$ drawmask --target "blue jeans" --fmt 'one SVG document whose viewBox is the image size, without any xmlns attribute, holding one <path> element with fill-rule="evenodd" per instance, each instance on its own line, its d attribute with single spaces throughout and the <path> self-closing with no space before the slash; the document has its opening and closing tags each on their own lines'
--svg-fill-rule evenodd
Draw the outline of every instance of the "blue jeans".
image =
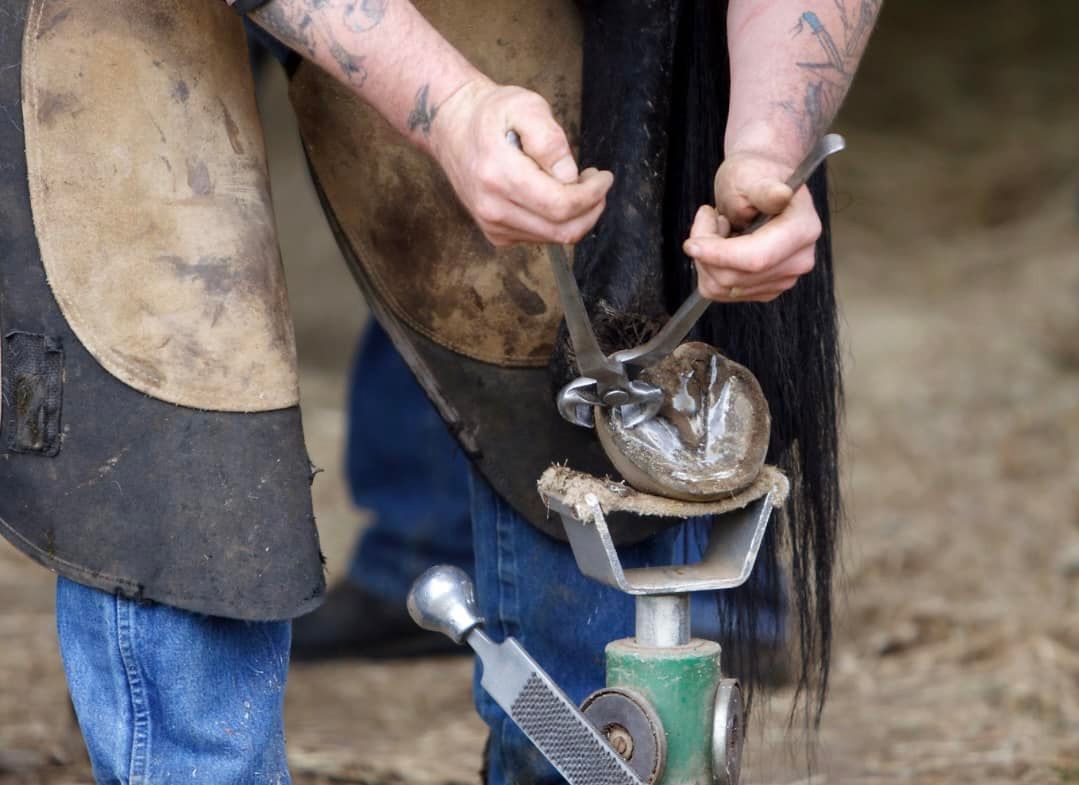
<svg viewBox="0 0 1079 785">
<path fill-rule="evenodd" d="M 412 581 L 433 564 L 452 564 L 472 573 L 473 556 L 466 459 L 382 328 L 372 322 L 360 345 L 352 372 L 350 390 L 347 471 L 354 502 L 374 512 L 374 524 L 362 534 L 349 566 L 348 580 L 389 602 L 403 605 Z"/>
<path fill-rule="evenodd" d="M 289 622 L 254 623 L 204 616 L 157 604 L 135 602 L 59 578 L 57 588 L 56 609 L 60 646 L 73 703 L 99 785 L 142 785 L 168 781 L 212 785 L 288 785 L 290 778 L 287 766 L 282 715 L 290 642 Z"/>
<path fill-rule="evenodd" d="M 609 641 L 634 635 L 634 598 L 582 576 L 568 546 L 537 531 L 492 490 L 477 472 L 471 473 L 477 599 L 488 630 L 497 641 L 513 635 L 577 704 L 589 694 L 605 684 L 604 649 Z M 481 667 L 478 661 L 473 693 L 478 711 L 492 731 L 487 762 L 487 785 L 553 785 L 563 780 L 479 685 Z M 699 560 L 707 543 L 706 521 L 693 519 L 637 545 L 618 549 L 625 566 L 690 563 Z M 717 637 L 724 594 L 702 593 L 693 596 L 692 616 L 693 632 L 699 637 Z M 771 640 L 785 621 L 785 610 L 781 601 L 755 619 L 756 634 Z"/>
</svg>

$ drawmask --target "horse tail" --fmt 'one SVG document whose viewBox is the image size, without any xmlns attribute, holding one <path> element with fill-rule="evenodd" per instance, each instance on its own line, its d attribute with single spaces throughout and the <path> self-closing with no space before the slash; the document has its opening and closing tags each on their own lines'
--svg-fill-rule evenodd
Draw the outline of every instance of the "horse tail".
<svg viewBox="0 0 1079 785">
<path fill-rule="evenodd" d="M 814 268 L 793 289 L 769 304 L 749 303 L 712 307 L 698 325 L 698 337 L 718 347 L 724 354 L 749 368 L 760 382 L 771 408 L 772 430 L 768 460 L 782 468 L 792 480 L 789 506 L 763 544 L 753 581 L 723 599 L 723 642 L 728 668 L 748 682 L 750 693 L 762 675 L 755 650 L 760 643 L 758 617 L 767 599 L 781 593 L 781 552 L 790 549 L 791 592 L 799 642 L 800 670 L 797 676 L 796 700 L 802 697 L 818 722 L 827 690 L 832 639 L 832 592 L 842 508 L 838 472 L 839 436 L 843 395 L 826 176 L 823 166 L 808 184 L 823 225 Z M 709 0 L 681 0 L 677 19 L 668 166 L 663 216 L 666 295 L 670 309 L 680 304 L 696 285 L 693 265 L 680 249 L 698 205 L 713 203 L 713 174 L 721 160 L 730 87 L 724 4 Z"/>
</svg>

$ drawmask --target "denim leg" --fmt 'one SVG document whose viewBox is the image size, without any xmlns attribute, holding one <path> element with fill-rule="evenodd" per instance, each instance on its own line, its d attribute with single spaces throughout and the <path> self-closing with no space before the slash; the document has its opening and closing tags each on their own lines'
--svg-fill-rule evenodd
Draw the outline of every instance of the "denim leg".
<svg viewBox="0 0 1079 785">
<path fill-rule="evenodd" d="M 466 461 L 448 430 L 382 329 L 373 322 L 361 343 L 351 375 L 347 467 L 354 502 L 374 512 L 374 524 L 362 535 L 349 566 L 349 581 L 390 602 L 403 603 L 413 580 L 432 564 L 453 564 L 472 573 L 472 550 Z"/>
<path fill-rule="evenodd" d="M 289 622 L 252 623 L 200 615 L 157 604 L 135 602 L 59 578 L 56 607 L 60 647 L 73 702 L 98 785 L 148 785 L 169 780 L 197 785 L 288 785 L 290 778 L 287 767 L 282 713 L 289 653 Z"/>
</svg>

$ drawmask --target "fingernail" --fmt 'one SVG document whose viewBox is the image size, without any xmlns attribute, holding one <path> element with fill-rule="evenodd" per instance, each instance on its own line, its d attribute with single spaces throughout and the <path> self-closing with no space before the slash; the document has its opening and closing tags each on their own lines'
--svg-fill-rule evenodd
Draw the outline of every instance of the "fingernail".
<svg viewBox="0 0 1079 785">
<path fill-rule="evenodd" d="M 576 164 L 571 156 L 566 156 L 553 165 L 552 169 L 552 173 L 556 179 L 566 184 L 576 181 L 578 177 L 578 169 Z"/>
<path fill-rule="evenodd" d="M 700 246 L 696 243 L 688 243 L 685 249 L 689 256 L 697 256 L 700 252 Z"/>
</svg>

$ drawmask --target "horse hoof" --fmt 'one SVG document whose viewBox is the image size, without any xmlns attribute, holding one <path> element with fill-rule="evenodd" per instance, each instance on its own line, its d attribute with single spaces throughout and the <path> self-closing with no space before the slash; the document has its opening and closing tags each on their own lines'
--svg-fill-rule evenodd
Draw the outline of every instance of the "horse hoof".
<svg viewBox="0 0 1079 785">
<path fill-rule="evenodd" d="M 725 357 L 708 344 L 693 342 L 680 345 L 667 359 L 641 373 L 640 379 L 659 387 L 665 394 L 664 404 L 655 418 L 631 428 L 624 425 L 622 411 L 617 407 L 596 409 L 596 428 L 603 449 L 626 481 L 637 490 L 662 496 L 693 501 L 710 501 L 739 492 L 754 481 L 764 465 L 770 437 L 770 409 L 757 380 L 747 368 Z"/>
</svg>

